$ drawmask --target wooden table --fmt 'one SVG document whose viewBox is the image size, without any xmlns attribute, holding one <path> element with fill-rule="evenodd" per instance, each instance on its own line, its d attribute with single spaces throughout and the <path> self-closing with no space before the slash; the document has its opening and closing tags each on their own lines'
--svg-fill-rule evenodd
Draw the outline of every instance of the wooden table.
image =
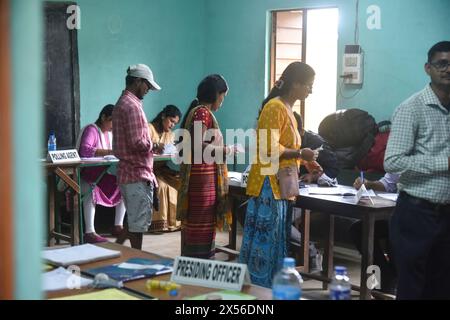
<svg viewBox="0 0 450 320">
<path fill-rule="evenodd" d="M 219 291 L 219 289 L 188 285 L 181 285 L 178 296 L 172 297 L 164 290 L 154 290 L 148 291 L 145 284 L 148 279 L 141 279 L 124 283 L 125 288 L 129 288 L 136 292 L 149 296 L 163 300 L 181 300 L 190 297 Z M 108 242 L 109 243 L 101 243 L 96 245 L 106 248 L 119 251 L 121 252 L 121 256 L 117 258 L 104 260 L 96 262 L 80 265 L 81 271 L 82 272 L 89 269 L 123 262 L 131 258 L 146 258 L 150 259 L 167 258 L 151 253 Z M 241 292 L 257 297 L 260 300 L 270 300 L 272 296 L 271 290 L 269 289 L 253 285 L 244 285 Z M 81 294 L 95 291 L 97 289 L 87 288 L 82 288 L 78 290 L 64 290 L 49 292 L 45 293 L 47 298 L 54 298 Z M 170 281 L 170 274 L 166 274 L 150 278 L 150 279 Z"/>
<path fill-rule="evenodd" d="M 388 219 L 392 214 L 395 207 L 395 202 L 378 197 L 372 198 L 375 204 L 371 204 L 369 199 L 363 199 L 357 204 L 354 203 L 353 197 L 348 197 L 325 195 L 309 195 L 306 188 L 302 188 L 296 200 L 295 207 L 304 209 L 302 217 L 302 230 L 300 230 L 302 238 L 300 257 L 303 258 L 302 265 L 298 270 L 306 276 L 320 280 L 324 283 L 323 288 L 327 289 L 329 280 L 333 277 L 334 224 L 334 217 L 337 216 L 354 218 L 362 220 L 362 246 L 360 287 L 354 287 L 355 290 L 360 290 L 360 299 L 370 299 L 371 295 L 371 290 L 367 288 L 366 282 L 368 277 L 366 271 L 368 266 L 373 265 L 374 229 L 375 221 Z M 310 214 L 314 212 L 319 212 L 330 215 L 325 227 L 328 231 L 324 240 L 326 244 L 324 258 L 322 276 L 317 277 L 309 274 L 309 244 Z M 228 248 L 236 249 L 236 234 L 237 208 L 238 204 L 243 202 L 247 197 L 245 194 L 245 189 L 237 184 L 230 185 L 229 195 L 233 203 L 233 225 L 230 231 Z"/>
<path fill-rule="evenodd" d="M 334 216 L 354 218 L 362 220 L 362 241 L 360 291 L 360 299 L 370 299 L 371 295 L 371 290 L 367 287 L 366 283 L 368 276 L 366 272 L 368 266 L 373 265 L 374 231 L 375 220 L 386 220 L 391 216 L 395 207 L 395 202 L 378 197 L 373 197 L 374 204 L 371 203 L 369 199 L 363 199 L 357 204 L 354 203 L 353 197 L 347 197 L 327 195 L 309 195 L 306 189 L 300 189 L 301 193 L 297 198 L 295 206 L 313 212 L 319 212 L 330 215 L 326 226 L 328 230 L 325 241 L 326 245 L 324 259 L 324 266 L 322 274 L 329 280 L 333 274 L 334 223 Z M 328 284 L 324 281 L 324 290 Z"/>
<path fill-rule="evenodd" d="M 80 173 L 82 168 L 93 167 L 105 167 L 95 183 L 98 183 L 110 166 L 119 164 L 119 160 L 109 160 L 94 158 L 90 160 L 85 159 L 80 161 L 56 164 L 48 162 L 44 162 L 44 166 L 47 175 L 48 201 L 49 208 L 48 217 L 48 238 L 47 242 L 48 246 L 54 245 L 57 241 L 62 240 L 68 241 L 72 245 L 83 243 L 83 209 L 82 207 L 83 195 L 80 188 Z M 73 193 L 71 201 L 72 205 L 72 213 L 70 221 L 70 235 L 62 234 L 60 228 L 61 224 L 57 221 L 61 216 L 55 213 L 58 211 L 56 207 L 59 203 L 57 200 L 57 194 L 56 177 L 63 180 L 69 190 Z M 154 162 L 167 161 L 173 158 L 169 155 L 154 155 Z"/>
</svg>

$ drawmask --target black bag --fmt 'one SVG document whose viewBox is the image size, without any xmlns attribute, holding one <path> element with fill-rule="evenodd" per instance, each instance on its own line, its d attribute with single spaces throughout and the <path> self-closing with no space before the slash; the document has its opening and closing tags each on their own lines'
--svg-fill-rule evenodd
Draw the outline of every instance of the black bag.
<svg viewBox="0 0 450 320">
<path fill-rule="evenodd" d="M 375 136 L 377 132 L 377 126 L 374 118 L 366 111 L 359 109 L 343 109 L 329 115 L 323 119 L 319 126 L 319 135 L 323 137 L 334 149 L 360 145 L 363 143 L 368 145 L 362 149 L 367 149 L 367 152 L 373 144 Z"/>
</svg>

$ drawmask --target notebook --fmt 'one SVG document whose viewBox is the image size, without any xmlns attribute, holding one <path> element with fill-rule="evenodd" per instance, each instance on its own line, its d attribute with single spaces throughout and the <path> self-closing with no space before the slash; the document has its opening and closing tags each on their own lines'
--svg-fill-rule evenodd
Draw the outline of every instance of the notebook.
<svg viewBox="0 0 450 320">
<path fill-rule="evenodd" d="M 134 258 L 130 259 L 121 263 L 86 270 L 85 273 L 94 277 L 100 273 L 104 273 L 114 280 L 125 282 L 159 275 L 173 272 L 173 259 L 156 259 Z"/>
</svg>

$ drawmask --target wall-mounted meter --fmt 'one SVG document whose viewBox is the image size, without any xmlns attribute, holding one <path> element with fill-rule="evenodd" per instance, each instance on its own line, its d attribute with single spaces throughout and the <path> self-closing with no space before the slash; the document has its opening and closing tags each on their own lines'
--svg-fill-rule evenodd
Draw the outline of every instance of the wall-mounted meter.
<svg viewBox="0 0 450 320">
<path fill-rule="evenodd" d="M 346 45 L 344 54 L 343 59 L 343 73 L 341 76 L 343 79 L 344 84 L 352 84 L 361 85 L 363 82 L 363 52 L 360 45 Z"/>
</svg>

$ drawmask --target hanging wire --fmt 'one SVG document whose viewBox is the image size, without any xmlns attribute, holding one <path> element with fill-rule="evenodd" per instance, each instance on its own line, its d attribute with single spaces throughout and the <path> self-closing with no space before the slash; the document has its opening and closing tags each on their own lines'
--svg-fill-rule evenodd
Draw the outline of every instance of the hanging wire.
<svg viewBox="0 0 450 320">
<path fill-rule="evenodd" d="M 355 22 L 354 39 L 354 43 L 357 44 L 359 43 L 359 0 L 356 0 L 356 7 Z"/>
<path fill-rule="evenodd" d="M 356 92 L 349 96 L 345 96 L 343 93 L 342 88 L 342 83 L 343 79 L 340 83 L 339 81 L 339 94 L 342 98 L 347 99 L 351 99 L 355 97 L 361 90 L 361 88 L 359 88 Z"/>
</svg>

